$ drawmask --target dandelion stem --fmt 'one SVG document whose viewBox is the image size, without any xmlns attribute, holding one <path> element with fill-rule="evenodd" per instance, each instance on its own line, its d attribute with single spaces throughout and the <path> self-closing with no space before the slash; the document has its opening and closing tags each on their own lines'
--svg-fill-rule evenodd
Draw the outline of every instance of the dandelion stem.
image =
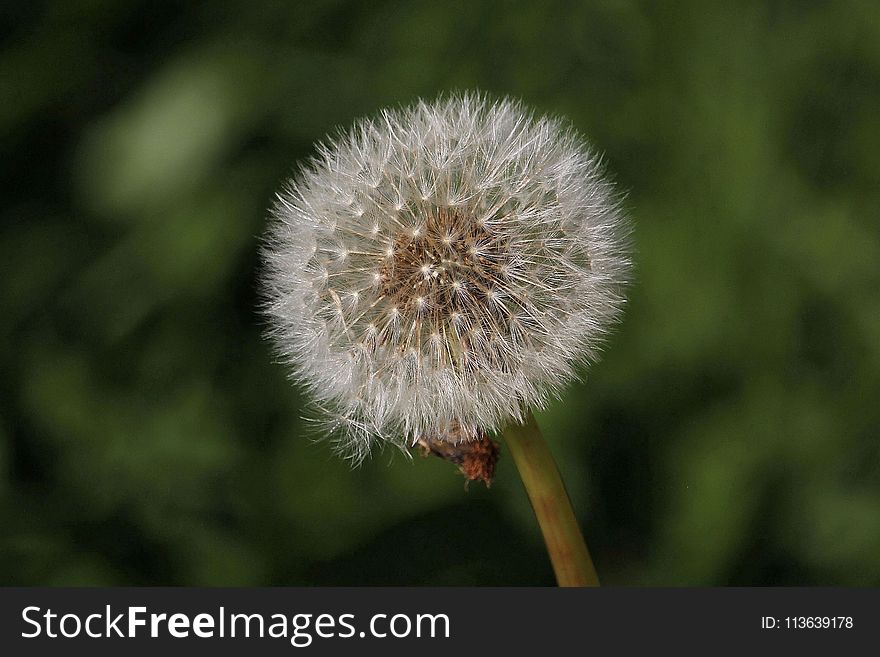
<svg viewBox="0 0 880 657">
<path fill-rule="evenodd" d="M 599 586 L 597 574 L 554 459 L 533 415 L 530 411 L 524 425 L 509 425 L 504 432 L 505 441 L 513 457 L 541 529 L 558 584 L 563 587 Z"/>
</svg>

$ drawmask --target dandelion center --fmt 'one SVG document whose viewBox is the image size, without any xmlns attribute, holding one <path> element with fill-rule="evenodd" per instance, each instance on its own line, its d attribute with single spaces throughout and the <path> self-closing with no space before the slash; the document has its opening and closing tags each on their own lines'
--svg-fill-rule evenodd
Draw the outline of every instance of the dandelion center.
<svg viewBox="0 0 880 657">
<path fill-rule="evenodd" d="M 473 211 L 459 208 L 437 207 L 427 212 L 423 223 L 416 229 L 397 231 L 388 250 L 392 255 L 381 260 L 378 273 L 380 306 L 397 308 L 411 324 L 399 332 L 385 332 L 386 346 L 393 337 L 398 338 L 392 347 L 403 352 L 413 347 L 425 356 L 434 351 L 436 365 L 445 366 L 461 361 L 459 357 L 476 338 L 476 334 L 506 332 L 510 313 L 491 311 L 490 304 L 495 290 L 501 282 L 508 260 L 504 238 L 476 220 Z"/>
</svg>

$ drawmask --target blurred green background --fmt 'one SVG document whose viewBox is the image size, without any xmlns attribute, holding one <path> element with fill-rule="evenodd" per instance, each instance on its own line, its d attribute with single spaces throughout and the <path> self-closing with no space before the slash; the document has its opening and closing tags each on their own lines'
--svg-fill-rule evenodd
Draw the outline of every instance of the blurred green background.
<svg viewBox="0 0 880 657">
<path fill-rule="evenodd" d="M 381 452 L 355 471 L 305 435 L 299 394 L 272 359 L 257 311 L 258 243 L 274 191 L 321 137 L 364 114 L 452 89 L 477 89 L 521 98 L 540 111 L 567 115 L 604 153 L 632 211 L 638 268 L 624 324 L 608 344 L 604 360 L 539 419 L 554 447 L 605 583 L 626 585 L 880 585 L 880 10 L 878 2 L 461 2 L 120 2 L 6 2 L 0 11 L 0 181 L 0 583 L 57 585 L 552 584 L 552 576 L 530 508 L 509 460 L 503 460 L 493 489 L 469 487 L 448 463 Z"/>
</svg>

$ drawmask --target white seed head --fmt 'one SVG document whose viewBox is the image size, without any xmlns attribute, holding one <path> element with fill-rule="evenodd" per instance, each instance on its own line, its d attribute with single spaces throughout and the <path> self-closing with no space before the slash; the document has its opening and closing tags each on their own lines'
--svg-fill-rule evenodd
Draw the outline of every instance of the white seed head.
<svg viewBox="0 0 880 657">
<path fill-rule="evenodd" d="M 278 196 L 264 250 L 267 265 L 263 276 L 265 304 L 278 354 L 291 366 L 293 378 L 305 386 L 345 454 L 359 460 L 381 441 L 406 446 L 425 436 L 437 440 L 467 440 L 521 419 L 527 407 L 541 407 L 575 377 L 577 365 L 596 359 L 602 338 L 620 314 L 629 264 L 625 239 L 626 225 L 613 186 L 603 178 L 598 157 L 572 129 L 556 119 L 536 118 L 515 101 L 491 102 L 481 95 L 461 95 L 384 112 L 319 147 L 319 153 Z"/>
</svg>

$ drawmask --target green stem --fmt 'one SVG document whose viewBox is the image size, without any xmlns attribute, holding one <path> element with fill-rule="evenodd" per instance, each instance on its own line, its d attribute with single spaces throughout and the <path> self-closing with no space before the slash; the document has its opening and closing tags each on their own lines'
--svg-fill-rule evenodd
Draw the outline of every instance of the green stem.
<svg viewBox="0 0 880 657">
<path fill-rule="evenodd" d="M 510 425 L 505 429 L 504 438 L 518 469 L 541 529 L 559 586 L 568 587 L 599 586 L 598 578 L 568 496 L 553 457 L 532 413 L 528 412 L 524 425 Z"/>
</svg>

